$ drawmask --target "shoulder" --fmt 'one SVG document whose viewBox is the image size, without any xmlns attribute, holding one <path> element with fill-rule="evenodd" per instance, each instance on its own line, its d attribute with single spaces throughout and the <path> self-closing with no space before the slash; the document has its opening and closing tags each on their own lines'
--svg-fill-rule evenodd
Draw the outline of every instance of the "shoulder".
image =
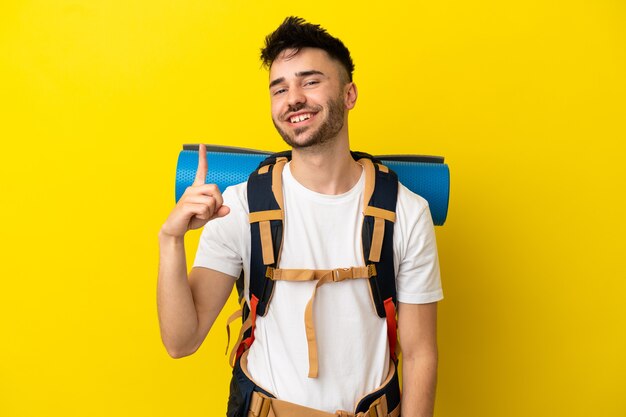
<svg viewBox="0 0 626 417">
<path fill-rule="evenodd" d="M 396 280 L 398 301 L 402 303 L 419 304 L 437 301 L 443 298 L 441 287 L 439 266 L 435 232 L 432 218 L 427 200 L 400 184 L 398 193 L 397 218 L 394 230 L 394 254 L 396 262 Z"/>
<path fill-rule="evenodd" d="M 397 219 L 397 223 L 403 227 L 407 227 L 423 219 L 422 218 L 426 214 L 430 215 L 428 201 L 424 198 L 408 189 L 408 188 L 399 182 L 398 187 L 398 194 L 396 210 Z"/>
<path fill-rule="evenodd" d="M 413 192 L 400 183 L 398 191 L 398 197 L 396 209 L 396 221 L 394 227 L 394 241 L 396 249 L 402 256 L 406 255 L 408 247 L 421 244 L 427 241 L 434 239 L 434 225 L 427 200 L 419 195 Z"/>
<path fill-rule="evenodd" d="M 224 204 L 231 208 L 231 211 L 239 211 L 243 214 L 248 214 L 247 189 L 247 182 L 243 182 L 238 184 L 230 186 L 225 189 L 222 194 L 224 200 Z"/>
</svg>

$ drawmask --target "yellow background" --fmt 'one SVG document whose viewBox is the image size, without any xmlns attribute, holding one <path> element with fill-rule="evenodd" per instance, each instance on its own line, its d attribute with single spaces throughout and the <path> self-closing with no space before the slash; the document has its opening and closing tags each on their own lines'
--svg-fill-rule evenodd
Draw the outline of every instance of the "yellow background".
<svg viewBox="0 0 626 417">
<path fill-rule="evenodd" d="M 621 0 L 352 2 L 234 1 L 23 1 L 3 1 L 0 7 L 0 198 L 2 246 L 0 268 L 0 416 L 151 416 L 224 415 L 230 371 L 223 353 L 226 341 L 223 315 L 198 353 L 179 361 L 169 358 L 160 342 L 155 301 L 158 255 L 157 232 L 173 205 L 175 162 L 182 143 L 204 142 L 277 150 L 285 148 L 270 122 L 266 75 L 257 58 L 264 37 L 291 13 L 325 26 L 349 46 L 356 64 L 355 80 L 361 94 L 350 121 L 353 148 L 376 153 L 415 153 L 445 155 L 453 176 L 448 224 L 437 229 L 445 297 L 439 308 L 440 369 L 436 413 L 439 417 L 589 416 L 626 417 L 626 290 L 624 201 L 626 118 L 626 5 Z M 188 261 L 192 261 L 199 233 L 187 236 Z"/>
</svg>

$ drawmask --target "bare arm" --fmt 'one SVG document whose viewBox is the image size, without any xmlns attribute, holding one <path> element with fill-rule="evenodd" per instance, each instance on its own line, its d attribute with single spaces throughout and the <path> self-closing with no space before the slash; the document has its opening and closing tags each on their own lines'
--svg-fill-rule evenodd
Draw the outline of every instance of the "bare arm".
<svg viewBox="0 0 626 417">
<path fill-rule="evenodd" d="M 403 389 L 401 415 L 405 417 L 433 417 L 437 373 L 438 353 L 437 349 L 436 330 L 437 303 L 421 304 L 409 304 L 399 303 L 398 314 L 398 327 L 402 353 Z"/>
<path fill-rule="evenodd" d="M 218 187 L 213 184 L 204 184 L 207 172 L 206 148 L 200 144 L 197 174 L 194 183 L 185 192 L 162 226 L 159 237 L 160 260 L 157 287 L 157 306 L 162 340 L 169 354 L 173 357 L 177 358 L 189 355 L 195 352 L 204 340 L 217 316 L 223 307 L 232 289 L 235 278 L 217 271 L 204 268 L 193 268 L 188 278 L 184 244 L 184 235 L 188 230 L 200 228 L 212 219 L 227 215 L 230 209 L 222 204 L 223 200 Z"/>
<path fill-rule="evenodd" d="M 186 269 L 184 244 L 182 239 L 173 239 L 160 234 L 160 262 L 157 289 L 157 304 L 162 341 L 171 357 L 178 358 L 190 355 L 198 349 L 204 340 L 231 293 L 236 278 L 214 270 L 203 268 L 192 268 L 188 278 Z"/>
</svg>

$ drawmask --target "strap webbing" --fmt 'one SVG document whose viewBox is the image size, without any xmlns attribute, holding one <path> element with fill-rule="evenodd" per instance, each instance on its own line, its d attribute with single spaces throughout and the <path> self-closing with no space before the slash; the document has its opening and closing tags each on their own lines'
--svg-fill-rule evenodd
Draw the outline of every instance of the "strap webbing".
<svg viewBox="0 0 626 417">
<path fill-rule="evenodd" d="M 249 214 L 249 223 L 261 222 L 271 220 L 283 220 L 283 214 L 282 210 L 267 210 L 265 211 L 253 212 Z"/>
<path fill-rule="evenodd" d="M 227 320 L 226 328 L 227 332 L 227 342 L 226 353 L 224 354 L 228 354 L 228 350 L 230 343 L 231 334 L 230 330 L 230 326 L 232 322 L 241 317 L 242 317 L 242 309 L 240 308 L 232 314 L 231 315 Z"/>
<path fill-rule="evenodd" d="M 270 265 L 275 263 L 272 239 L 270 220 L 259 222 L 259 229 L 261 241 L 263 261 L 264 265 Z"/>
<path fill-rule="evenodd" d="M 279 206 L 282 211 L 284 209 L 282 185 L 282 174 L 284 166 L 288 162 L 287 158 L 283 157 L 279 157 L 276 161 L 272 173 L 272 189 L 275 199 Z"/>
<path fill-rule="evenodd" d="M 259 299 L 255 295 L 251 295 L 250 302 L 250 314 L 249 316 L 251 333 L 247 338 L 240 343 L 237 349 L 236 357 L 239 358 L 244 351 L 250 348 L 255 338 L 254 331 L 255 333 L 256 312 Z"/>
<path fill-rule="evenodd" d="M 243 322 L 236 342 L 233 347 L 229 360 L 231 367 L 234 367 L 236 354 L 245 333 L 251 326 L 251 319 L 249 314 L 248 318 Z M 234 321 L 243 316 L 243 312 L 245 303 L 245 299 L 242 297 L 240 304 L 240 308 L 233 313 L 227 320 L 226 328 L 227 332 L 227 341 L 226 354 L 228 354 L 228 349 L 230 345 L 231 333 L 230 326 Z"/>
<path fill-rule="evenodd" d="M 384 238 L 385 220 L 379 217 L 375 217 L 370 252 L 369 257 L 369 261 L 375 262 L 379 262 L 382 250 L 383 242 Z"/>
<path fill-rule="evenodd" d="M 307 339 L 309 358 L 309 378 L 317 378 L 319 371 L 318 351 L 315 330 L 313 314 L 313 306 L 317 290 L 320 286 L 329 282 L 336 282 L 340 279 L 339 274 L 332 273 L 328 273 L 318 280 L 312 295 L 305 308 L 305 330 Z M 348 279 L 369 278 L 368 269 L 366 268 L 358 268 L 362 270 L 364 269 L 366 273 L 359 276 L 352 274 L 344 274 L 341 280 Z"/>
<path fill-rule="evenodd" d="M 338 282 L 346 279 L 361 278 L 367 278 L 376 274 L 375 266 L 371 263 L 369 266 L 361 267 L 340 268 L 329 270 L 292 269 L 277 269 L 268 267 L 266 271 L 266 277 L 276 281 L 299 281 L 328 280 L 327 275 L 331 275 L 330 281 Z"/>
<path fill-rule="evenodd" d="M 367 158 L 363 158 L 357 161 L 357 162 L 362 165 L 365 173 L 365 182 L 363 198 L 363 212 L 365 213 L 369 204 L 369 202 L 374 192 L 375 182 L 375 168 L 371 160 Z"/>
<path fill-rule="evenodd" d="M 251 317 L 249 316 L 243 323 L 240 331 L 238 339 L 233 348 L 230 355 L 229 360 L 229 364 L 234 368 L 236 360 L 242 354 L 245 347 L 240 351 L 240 347 L 243 343 L 243 337 L 246 332 L 251 328 Z"/>
<path fill-rule="evenodd" d="M 394 212 L 376 207 L 371 206 L 367 206 L 364 211 L 364 215 L 369 216 L 380 218 L 391 221 L 391 222 L 395 223 L 396 219 L 396 214 Z"/>
<path fill-rule="evenodd" d="M 360 267 L 342 268 L 330 270 L 312 270 L 290 269 L 276 269 L 269 267 L 267 268 L 266 277 L 273 280 L 296 281 L 310 281 L 317 280 L 317 284 L 314 288 L 313 293 L 306 306 L 304 318 L 308 349 L 309 359 L 309 378 L 317 378 L 319 371 L 318 353 L 313 313 L 313 307 L 317 290 L 321 286 L 327 283 L 334 282 L 339 282 L 348 279 L 354 279 L 369 278 L 377 274 L 374 265 L 370 265 L 365 267 Z"/>
</svg>

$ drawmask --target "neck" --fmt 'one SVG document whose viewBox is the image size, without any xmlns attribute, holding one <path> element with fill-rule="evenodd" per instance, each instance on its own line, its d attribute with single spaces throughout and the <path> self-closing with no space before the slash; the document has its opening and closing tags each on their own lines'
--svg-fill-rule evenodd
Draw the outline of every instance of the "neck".
<svg viewBox="0 0 626 417">
<path fill-rule="evenodd" d="M 300 184 L 313 191 L 323 194 L 335 195 L 347 192 L 358 182 L 362 172 L 362 168 L 351 156 L 347 137 L 343 140 L 337 139 L 320 147 L 293 149 L 290 168 L 293 176 Z"/>
</svg>

